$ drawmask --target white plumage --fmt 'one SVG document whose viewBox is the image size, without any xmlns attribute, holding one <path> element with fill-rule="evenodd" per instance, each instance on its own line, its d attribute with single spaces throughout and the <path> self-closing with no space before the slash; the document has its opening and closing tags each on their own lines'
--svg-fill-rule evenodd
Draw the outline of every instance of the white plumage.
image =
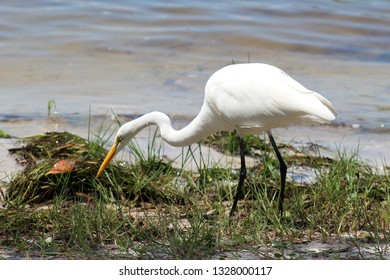
<svg viewBox="0 0 390 280">
<path fill-rule="evenodd" d="M 270 64 L 245 64 L 231 65 L 221 69 L 211 76 L 206 85 L 206 93 L 204 107 L 209 106 L 214 113 L 222 116 L 223 120 L 239 131 L 246 132 L 247 129 L 256 133 L 278 127 L 284 127 L 293 124 L 306 124 L 318 122 L 322 123 L 331 121 L 335 119 L 335 111 L 329 101 L 317 93 L 309 90 L 293 79 L 281 70 L 271 65 Z"/>
<path fill-rule="evenodd" d="M 176 130 L 172 127 L 170 119 L 166 114 L 159 112 L 151 112 L 121 126 L 117 134 L 115 142 L 98 171 L 98 177 L 102 173 L 105 167 L 115 154 L 126 146 L 129 141 L 144 127 L 154 124 L 159 127 L 161 136 L 165 141 L 174 146 L 185 146 L 197 142 L 218 131 L 237 131 L 240 136 L 241 166 L 241 174 L 231 213 L 234 213 L 246 173 L 244 151 L 244 144 L 242 138 L 243 134 L 258 134 L 263 131 L 267 132 L 280 162 L 281 176 L 281 188 L 279 208 L 282 213 L 286 172 L 287 168 L 279 152 L 271 133 L 271 128 L 284 127 L 295 124 L 307 124 L 324 123 L 332 121 L 336 118 L 336 111 L 328 100 L 319 94 L 306 88 L 277 67 L 265 64 L 255 63 L 229 65 L 215 72 L 209 79 L 206 85 L 204 102 L 199 114 L 189 125 L 180 130 Z"/>
</svg>

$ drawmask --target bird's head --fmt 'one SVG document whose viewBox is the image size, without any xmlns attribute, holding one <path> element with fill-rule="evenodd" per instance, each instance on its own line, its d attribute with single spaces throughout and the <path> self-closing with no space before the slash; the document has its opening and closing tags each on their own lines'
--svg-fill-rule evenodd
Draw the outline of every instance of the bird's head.
<svg viewBox="0 0 390 280">
<path fill-rule="evenodd" d="M 97 175 L 97 177 L 99 177 L 113 157 L 127 145 L 134 136 L 136 133 L 131 125 L 124 124 L 120 129 L 119 129 L 116 135 L 115 141 L 104 160 L 99 169 Z"/>
</svg>

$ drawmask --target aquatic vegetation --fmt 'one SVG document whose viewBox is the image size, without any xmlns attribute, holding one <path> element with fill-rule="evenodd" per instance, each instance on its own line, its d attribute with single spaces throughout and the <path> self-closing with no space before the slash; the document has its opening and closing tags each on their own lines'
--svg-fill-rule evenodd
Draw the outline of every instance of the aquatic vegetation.
<svg viewBox="0 0 390 280">
<path fill-rule="evenodd" d="M 279 188 L 279 176 L 277 160 L 269 146 L 261 138 L 246 140 L 252 144 L 250 156 L 259 158 L 259 164 L 248 169 L 248 175 L 236 218 L 229 218 L 229 212 L 236 186 L 237 170 L 229 167 L 224 168 L 208 166 L 205 159 L 195 164 L 200 168 L 195 172 L 173 167 L 172 163 L 162 159 L 162 149 L 156 143 L 157 134 L 153 135 L 146 152 L 141 150 L 136 141 L 130 144 L 135 159 L 133 163 L 113 162 L 97 180 L 96 173 L 106 152 L 102 135 L 111 136 L 105 132 L 85 140 L 69 133 L 50 133 L 23 139 L 24 146 L 9 150 L 24 167 L 4 188 L 5 207 L 0 210 L 0 246 L 15 248 L 22 255 L 38 254 L 39 258 L 147 258 L 211 258 L 223 252 L 246 250 L 255 256 L 265 258 L 312 258 L 291 249 L 300 244 L 310 242 L 339 242 L 355 249 L 354 258 L 366 258 L 363 245 L 370 241 L 376 248 L 369 258 L 388 258 L 390 208 L 389 173 L 379 174 L 359 160 L 358 153 L 348 154 L 341 150 L 333 159 L 305 154 L 288 145 L 279 145 L 288 165 L 315 169 L 316 180 L 311 183 L 301 183 L 290 180 L 287 184 L 284 217 L 279 216 L 277 201 Z M 233 135 L 216 135 L 205 141 L 205 146 L 232 141 Z M 234 144 L 224 144 L 220 149 L 228 151 Z M 187 160 L 195 160 L 189 152 Z"/>
<path fill-rule="evenodd" d="M 11 136 L 7 133 L 0 129 L 0 138 L 11 138 Z"/>
</svg>

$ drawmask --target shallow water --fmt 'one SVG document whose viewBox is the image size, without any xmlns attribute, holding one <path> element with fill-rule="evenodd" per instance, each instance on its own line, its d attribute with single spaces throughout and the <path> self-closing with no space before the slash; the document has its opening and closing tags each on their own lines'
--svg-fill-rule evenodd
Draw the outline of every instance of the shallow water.
<svg viewBox="0 0 390 280">
<path fill-rule="evenodd" d="M 332 101 L 339 114 L 336 123 L 356 127 L 353 131 L 337 128 L 326 134 L 331 142 L 358 143 L 357 136 L 365 141 L 384 144 L 376 147 L 376 151 L 385 150 L 390 133 L 390 2 L 385 0 L 363 1 L 242 1 L 231 3 L 203 1 L 129 1 L 47 1 L 7 0 L 2 2 L 0 13 L 0 129 L 11 129 L 12 121 L 44 118 L 48 113 L 47 102 L 54 98 L 59 115 L 68 120 L 76 117 L 76 123 L 90 115 L 102 115 L 112 111 L 117 114 L 142 114 L 156 109 L 172 115 L 191 117 L 197 114 L 202 104 L 204 85 L 211 74 L 222 66 L 235 62 L 265 62 L 278 66 L 309 88 L 318 91 Z M 26 130 L 35 127 L 19 125 Z"/>
</svg>

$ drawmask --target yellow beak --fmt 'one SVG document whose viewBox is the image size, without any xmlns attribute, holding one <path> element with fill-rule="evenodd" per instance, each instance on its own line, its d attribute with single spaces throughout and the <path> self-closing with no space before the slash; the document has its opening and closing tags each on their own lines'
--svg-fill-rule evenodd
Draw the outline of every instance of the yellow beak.
<svg viewBox="0 0 390 280">
<path fill-rule="evenodd" d="M 119 141 L 116 140 L 115 142 L 109 151 L 106 157 L 101 165 L 99 169 L 96 177 L 99 177 L 102 173 L 106 167 L 107 165 L 111 160 L 114 156 L 117 150 L 118 144 L 119 146 Z"/>
</svg>

